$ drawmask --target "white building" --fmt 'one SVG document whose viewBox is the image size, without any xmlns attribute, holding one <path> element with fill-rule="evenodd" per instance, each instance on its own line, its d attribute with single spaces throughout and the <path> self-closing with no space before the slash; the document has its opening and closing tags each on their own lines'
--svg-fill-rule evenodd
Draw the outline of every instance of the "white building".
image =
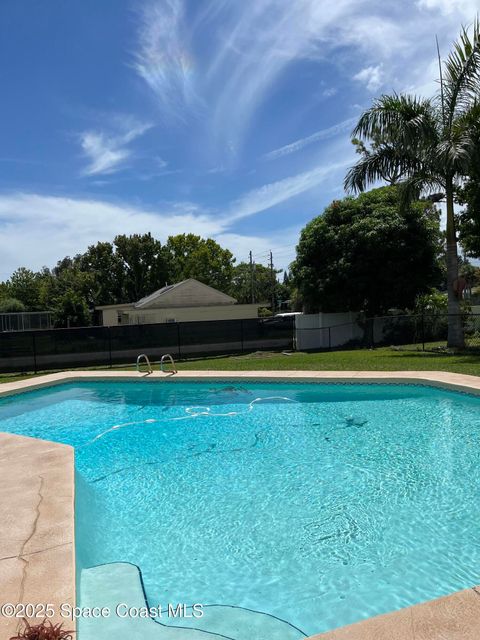
<svg viewBox="0 0 480 640">
<path fill-rule="evenodd" d="M 95 307 L 102 315 L 102 322 L 104 326 L 202 321 L 219 320 L 249 319 L 258 317 L 258 309 L 265 304 L 237 304 L 236 299 L 194 279 L 190 278 L 176 284 L 166 286 L 160 289 L 136 302 Z"/>
</svg>

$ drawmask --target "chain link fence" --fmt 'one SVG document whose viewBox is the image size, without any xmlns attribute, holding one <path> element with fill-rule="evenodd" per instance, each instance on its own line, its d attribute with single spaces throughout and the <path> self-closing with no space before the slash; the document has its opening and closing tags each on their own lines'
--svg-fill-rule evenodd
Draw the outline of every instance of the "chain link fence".
<svg viewBox="0 0 480 640">
<path fill-rule="evenodd" d="M 0 333 L 0 373 L 37 371 L 77 367 L 110 366 L 118 364 L 134 364 L 139 353 L 146 353 L 153 362 L 166 353 L 171 353 L 175 359 L 250 352 L 265 350 L 276 351 L 296 348 L 304 350 L 301 339 L 308 334 L 308 350 L 322 350 L 391 347 L 403 350 L 443 351 L 447 348 L 448 315 L 444 314 L 396 315 L 370 318 L 328 327 L 305 329 L 295 328 L 295 317 L 154 324 L 6 332 Z M 466 349 L 480 351 L 480 314 L 464 314 L 462 318 L 465 334 Z"/>
<path fill-rule="evenodd" d="M 110 366 L 117 364 L 134 364 L 139 353 L 146 353 L 152 362 L 169 352 L 176 359 L 206 355 L 239 353 L 258 350 L 272 350 L 291 349 L 293 345 L 294 327 L 294 317 L 279 319 L 275 318 L 192 322 L 60 329 L 42 331 L 0 332 L 0 373 L 37 371 L 75 367 Z"/>
</svg>

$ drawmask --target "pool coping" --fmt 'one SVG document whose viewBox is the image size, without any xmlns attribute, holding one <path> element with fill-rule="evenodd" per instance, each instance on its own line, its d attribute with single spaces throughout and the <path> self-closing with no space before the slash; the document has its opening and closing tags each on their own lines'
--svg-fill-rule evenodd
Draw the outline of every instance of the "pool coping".
<svg viewBox="0 0 480 640">
<path fill-rule="evenodd" d="M 75 604 L 74 501 L 74 449 L 66 445 L 0 432 L 0 462 L 6 459 L 6 464 L 0 465 L 0 496 L 13 496 L 6 508 L 2 499 L 2 509 L 7 509 L 8 517 L 0 519 L 0 543 L 8 542 L 12 551 L 0 557 L 0 603 L 16 602 L 14 593 L 25 602 L 44 603 L 53 602 L 57 613 L 62 603 Z M 110 371 L 66 371 L 0 385 L 0 397 L 50 387 L 69 382 L 113 380 L 124 381 L 239 380 L 356 383 L 419 384 L 480 395 L 480 376 L 434 371 L 186 371 L 175 374 L 159 372 Z M 472 588 L 317 635 L 311 636 L 311 640 L 365 640 L 373 638 L 393 640 L 413 640 L 419 637 L 425 640 L 475 640 L 480 637 L 480 587 Z M 0 630 L 15 631 L 16 621 L 0 616 Z M 57 616 L 54 620 L 74 629 L 73 623 Z M 33 458 L 39 466 L 31 465 L 24 465 Z M 23 521 L 24 536 L 17 531 Z M 59 544 L 50 544 L 55 540 L 62 540 Z"/>
<path fill-rule="evenodd" d="M 176 373 L 155 371 L 151 373 L 131 371 L 100 370 L 92 371 L 74 370 L 43 375 L 25 380 L 5 383 L 0 383 L 0 397 L 70 382 L 111 380 L 126 381 L 151 381 L 166 380 L 170 381 L 202 379 L 211 380 L 237 380 L 246 379 L 262 381 L 301 381 L 344 383 L 353 382 L 357 383 L 408 384 L 421 384 L 434 387 L 466 392 L 471 394 L 480 395 L 480 377 L 466 374 L 437 371 L 303 371 L 296 370 L 228 371 L 207 370 L 203 371 L 180 371 Z"/>
</svg>

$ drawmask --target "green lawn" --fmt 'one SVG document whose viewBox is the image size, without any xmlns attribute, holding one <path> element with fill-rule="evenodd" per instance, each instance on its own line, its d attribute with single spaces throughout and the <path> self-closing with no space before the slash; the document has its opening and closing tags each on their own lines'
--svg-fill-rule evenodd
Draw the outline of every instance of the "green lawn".
<svg viewBox="0 0 480 640">
<path fill-rule="evenodd" d="M 381 348 L 373 350 L 358 350 L 315 353 L 294 353 L 287 355 L 281 353 L 261 352 L 243 355 L 215 357 L 178 362 L 179 370 L 225 370 L 229 371 L 242 370 L 360 370 L 384 371 L 407 370 L 436 370 L 462 373 L 480 376 L 480 355 L 471 353 L 451 354 L 440 352 L 425 352 L 410 350 L 397 350 L 393 348 Z M 0 382 L 5 382 L 24 379 L 32 375 L 20 375 L 5 374 L 0 376 Z M 134 366 L 117 367 L 124 370 L 134 369 Z M 153 367 L 158 370 L 158 363 Z"/>
<path fill-rule="evenodd" d="M 373 350 L 359 350 L 313 353 L 293 353 L 289 355 L 273 353 L 212 358 L 195 361 L 190 361 L 178 364 L 180 369 L 199 370 L 209 369 L 222 370 L 358 370 L 379 370 L 383 371 L 406 370 L 437 370 L 480 375 L 480 354 L 454 354 L 414 351 L 400 351 L 390 348 L 380 348 Z"/>
</svg>

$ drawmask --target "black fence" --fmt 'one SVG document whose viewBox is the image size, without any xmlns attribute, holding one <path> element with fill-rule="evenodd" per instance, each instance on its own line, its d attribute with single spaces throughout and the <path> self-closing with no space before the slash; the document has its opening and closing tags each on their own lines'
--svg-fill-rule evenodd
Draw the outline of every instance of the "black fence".
<svg viewBox="0 0 480 640">
<path fill-rule="evenodd" d="M 152 362 L 166 353 L 171 353 L 176 359 L 206 355 L 237 353 L 259 350 L 292 349 L 294 333 L 294 317 L 281 318 L 211 321 L 60 329 L 0 333 L 0 373 L 22 372 L 87 366 L 111 366 L 115 364 L 133 364 L 140 353 L 146 353 Z"/>
<path fill-rule="evenodd" d="M 392 315 L 372 318 L 360 319 L 355 322 L 320 328 L 296 328 L 296 347 L 300 350 L 325 350 L 358 348 L 397 347 L 401 349 L 409 349 L 429 351 L 438 351 L 445 350 L 447 346 L 448 328 L 449 316 L 445 314 L 420 314 L 416 315 Z M 464 314 L 460 316 L 464 330 L 465 342 L 465 348 L 480 351 L 480 314 Z"/>
</svg>

